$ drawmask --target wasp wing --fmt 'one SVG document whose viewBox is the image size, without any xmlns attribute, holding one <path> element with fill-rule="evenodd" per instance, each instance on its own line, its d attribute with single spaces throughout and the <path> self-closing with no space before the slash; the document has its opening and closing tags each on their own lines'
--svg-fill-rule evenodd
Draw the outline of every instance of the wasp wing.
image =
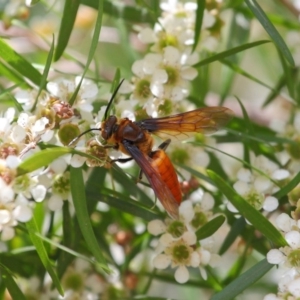
<svg viewBox="0 0 300 300">
<path fill-rule="evenodd" d="M 172 218 L 178 219 L 179 216 L 178 207 L 179 206 L 167 185 L 164 183 L 159 173 L 153 167 L 150 162 L 151 158 L 142 153 L 138 148 L 125 140 L 123 144 L 126 149 L 137 163 L 147 178 L 157 197 L 162 204 L 165 209 Z"/>
<path fill-rule="evenodd" d="M 135 123 L 142 128 L 152 133 L 157 134 L 161 133 L 176 136 L 187 133 L 197 132 L 206 134 L 210 134 L 215 132 L 225 125 L 232 118 L 234 114 L 230 109 L 223 107 L 215 106 L 217 107 L 209 107 L 201 108 L 191 111 L 161 118 L 146 119 Z"/>
</svg>

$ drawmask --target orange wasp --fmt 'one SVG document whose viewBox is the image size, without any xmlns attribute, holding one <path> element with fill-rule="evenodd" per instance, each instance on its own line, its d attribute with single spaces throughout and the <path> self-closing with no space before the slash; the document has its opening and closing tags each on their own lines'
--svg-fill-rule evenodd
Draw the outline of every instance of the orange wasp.
<svg viewBox="0 0 300 300">
<path fill-rule="evenodd" d="M 107 107 L 100 129 L 91 129 L 81 134 L 78 138 L 87 132 L 93 130 L 100 130 L 102 138 L 109 144 L 107 146 L 120 151 L 129 156 L 129 158 L 112 160 L 112 162 L 125 162 L 134 159 L 139 166 L 141 170 L 140 174 L 144 173 L 160 202 L 171 217 L 177 219 L 179 216 L 178 208 L 182 199 L 182 195 L 180 186 L 174 166 L 164 151 L 170 143 L 170 139 L 161 144 L 158 150 L 152 151 L 154 141 L 151 135 L 162 133 L 175 136 L 177 135 L 196 132 L 208 134 L 216 131 L 227 123 L 232 118 L 233 113 L 230 109 L 218 106 L 201 108 L 191 111 L 161 118 L 150 118 L 135 122 L 125 118 L 119 119 L 113 115 L 107 116 L 111 104 L 122 82 L 121 82 L 115 91 Z"/>
</svg>

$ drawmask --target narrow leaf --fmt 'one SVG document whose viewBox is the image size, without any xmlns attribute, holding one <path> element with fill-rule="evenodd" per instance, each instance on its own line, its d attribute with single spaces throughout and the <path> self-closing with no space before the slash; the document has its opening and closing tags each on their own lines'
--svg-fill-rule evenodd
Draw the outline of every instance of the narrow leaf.
<svg viewBox="0 0 300 300">
<path fill-rule="evenodd" d="M 14 279 L 8 269 L 3 266 L 0 265 L 0 269 L 2 274 L 2 277 L 4 285 L 7 289 L 12 299 L 21 300 L 26 300 L 26 298 L 24 294 L 22 292 L 19 287 L 16 283 Z"/>
<path fill-rule="evenodd" d="M 259 84 L 273 91 L 273 88 L 269 85 L 258 79 L 254 76 L 242 69 L 239 65 L 235 64 L 232 62 L 228 60 L 224 59 L 220 59 L 220 62 L 225 65 L 227 66 L 237 73 Z"/>
<path fill-rule="evenodd" d="M 73 27 L 76 17 L 80 2 L 80 0 L 65 0 L 64 9 L 62 15 L 62 20 L 60 26 L 58 39 L 54 59 L 56 61 L 60 58 L 64 51 L 68 43 Z"/>
<path fill-rule="evenodd" d="M 181 168 L 182 168 L 186 170 L 191 174 L 196 177 L 205 181 L 213 185 L 215 185 L 215 183 L 211 180 L 212 179 L 202 173 L 192 168 L 182 164 L 175 164 L 177 165 Z M 199 144 L 193 143 L 194 144 L 197 146 L 199 146 Z M 203 146 L 202 144 L 201 146 Z"/>
<path fill-rule="evenodd" d="M 300 182 L 300 172 L 298 172 L 294 178 L 287 183 L 289 184 L 286 185 L 278 191 L 272 195 L 274 196 L 274 197 L 279 199 L 286 195 L 294 189 Z"/>
<path fill-rule="evenodd" d="M 42 78 L 41 74 L 26 60 L 20 55 L 17 53 L 7 44 L 0 38 L 0 58 L 2 59 L 14 69 L 23 76 L 27 78 L 33 82 L 31 83 L 33 83 L 39 86 L 41 82 Z"/>
<path fill-rule="evenodd" d="M 40 237 L 38 236 L 39 234 L 38 230 L 37 225 L 34 218 L 31 219 L 31 220 L 26 223 L 27 229 L 32 242 L 35 247 L 38 254 L 45 268 L 49 274 L 55 286 L 60 294 L 61 295 L 65 294 L 64 293 L 62 287 L 61 287 L 59 279 L 48 256 L 46 249 Z"/>
<path fill-rule="evenodd" d="M 17 170 L 17 175 L 20 176 L 38 169 L 45 166 L 49 165 L 52 161 L 61 156 L 73 152 L 73 148 L 61 147 L 54 147 L 52 148 L 48 148 L 38 152 L 32 155 L 21 163 L 18 167 Z"/>
<path fill-rule="evenodd" d="M 245 219 L 242 217 L 241 217 L 235 221 L 225 239 L 219 251 L 220 256 L 221 255 L 224 254 L 233 243 L 236 239 L 241 233 L 244 229 L 246 224 Z"/>
<path fill-rule="evenodd" d="M 97 240 L 94 234 L 90 219 L 90 216 L 87 209 L 87 202 L 85 192 L 85 186 L 84 182 L 81 168 L 75 168 L 71 167 L 70 170 L 71 178 L 70 176 L 70 181 L 72 197 L 76 213 L 76 216 L 83 236 L 87 244 L 88 249 L 92 252 L 100 266 L 103 269 L 107 272 L 109 269 L 106 261 L 102 253 L 102 251 L 99 247 Z"/>
<path fill-rule="evenodd" d="M 220 292 L 214 295 L 211 299 L 212 300 L 232 300 L 247 288 L 257 281 L 273 267 L 274 265 L 269 264 L 266 259 L 264 259 L 248 270 L 242 274 L 235 280 L 228 285 Z"/>
<path fill-rule="evenodd" d="M 288 48 L 283 39 L 278 32 L 274 26 L 270 21 L 265 13 L 256 1 L 257 0 L 245 0 L 245 2 L 249 8 L 261 24 L 266 31 L 270 36 L 274 43 L 282 54 L 286 58 L 290 65 L 295 66 L 295 63 L 293 58 Z"/>
<path fill-rule="evenodd" d="M 247 220 L 268 239 L 278 246 L 283 246 L 288 245 L 284 238 L 279 231 L 275 228 L 273 224 L 268 221 L 264 216 L 247 202 L 238 194 L 236 192 L 228 183 L 219 176 L 212 171 L 208 170 L 207 172 L 210 177 L 215 183 L 220 190 L 235 207 L 243 217 Z"/>
<path fill-rule="evenodd" d="M 38 101 L 38 99 L 41 93 L 45 87 L 46 85 L 48 75 L 52 61 L 53 57 L 54 49 L 54 35 L 52 41 L 52 42 L 50 50 L 48 54 L 47 60 L 45 65 L 43 74 L 42 75 L 41 81 L 36 99 L 34 104 L 31 110 L 31 112 L 34 112 Z"/>
<path fill-rule="evenodd" d="M 127 4 L 120 2 L 114 2 L 107 0 L 102 2 L 104 2 L 104 10 L 105 14 L 109 15 L 116 18 L 117 19 L 121 19 L 134 23 L 153 23 L 153 19 L 152 14 L 149 13 L 147 9 L 140 8 L 139 6 L 130 6 L 126 3 Z M 96 9 L 98 8 L 98 3 L 94 0 L 81 0 L 81 3 L 88 6 L 92 7 Z"/>
<path fill-rule="evenodd" d="M 12 82 L 13 82 L 24 88 L 29 86 L 24 80 L 18 73 L 13 70 L 15 69 L 10 68 L 4 64 L 0 63 L 0 75 L 4 76 L 6 78 Z"/>
<path fill-rule="evenodd" d="M 102 24 L 103 8 L 103 0 L 98 0 L 98 13 L 95 26 L 91 44 L 89 50 L 89 52 L 86 64 L 81 79 L 74 92 L 70 100 L 69 101 L 70 105 L 73 105 L 75 101 L 80 88 L 83 80 L 86 73 L 89 69 L 90 64 L 93 58 L 98 45 L 101 28 Z M 70 1 L 72 0 L 67 0 Z"/>
<path fill-rule="evenodd" d="M 117 193 L 114 193 L 119 197 L 115 197 L 108 194 L 107 190 L 103 190 L 105 191 L 101 194 L 95 193 L 88 193 L 87 195 L 89 200 L 90 199 L 97 200 L 105 203 L 121 211 L 141 218 L 147 221 L 150 221 L 155 219 L 159 219 L 161 218 L 161 214 L 157 212 L 154 208 L 144 206 L 143 204 L 128 197 L 123 196 Z"/>
<path fill-rule="evenodd" d="M 222 215 L 220 215 L 215 218 L 211 220 L 203 226 L 198 230 L 197 229 L 196 235 L 198 240 L 201 240 L 211 236 L 212 235 L 222 226 L 225 220 L 225 217 Z"/>
<path fill-rule="evenodd" d="M 192 52 L 195 50 L 199 41 L 202 24 L 206 2 L 202 0 L 197 0 L 197 5 L 196 16 L 194 32 L 194 42 Z"/>
<path fill-rule="evenodd" d="M 225 51 L 218 53 L 207 58 L 201 61 L 194 65 L 195 68 L 197 68 L 208 64 L 218 60 L 223 59 L 230 56 L 248 49 L 267 43 L 271 42 L 267 40 L 261 40 L 263 41 L 258 41 L 250 43 L 245 44 L 240 46 L 235 47 Z"/>
<path fill-rule="evenodd" d="M 253 127 L 247 112 L 242 102 L 238 97 L 237 100 L 242 110 L 243 115 L 246 126 L 246 132 L 251 136 L 255 136 L 254 128 Z M 252 143 L 245 143 L 244 148 L 245 146 L 246 152 L 246 157 L 250 156 L 247 153 L 247 146 L 251 147 L 255 154 L 256 155 L 260 154 L 259 153 L 259 147 L 258 143 L 254 142 L 250 142 Z M 249 163 L 249 160 L 248 161 Z"/>
</svg>

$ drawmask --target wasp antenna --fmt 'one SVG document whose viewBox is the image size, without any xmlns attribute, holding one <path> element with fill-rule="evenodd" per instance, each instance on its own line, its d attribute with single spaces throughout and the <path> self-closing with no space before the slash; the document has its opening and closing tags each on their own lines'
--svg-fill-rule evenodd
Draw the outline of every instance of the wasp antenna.
<svg viewBox="0 0 300 300">
<path fill-rule="evenodd" d="M 84 135 L 89 132 L 94 131 L 96 130 L 101 131 L 101 128 L 93 128 L 89 129 L 85 131 L 80 134 L 69 143 L 68 146 L 71 146 L 79 139 Z"/>
<path fill-rule="evenodd" d="M 106 108 L 104 116 L 104 120 L 106 120 L 108 116 L 107 115 L 110 109 L 112 103 L 122 84 L 124 80 L 125 79 L 122 79 L 117 87 L 113 93 Z"/>
</svg>

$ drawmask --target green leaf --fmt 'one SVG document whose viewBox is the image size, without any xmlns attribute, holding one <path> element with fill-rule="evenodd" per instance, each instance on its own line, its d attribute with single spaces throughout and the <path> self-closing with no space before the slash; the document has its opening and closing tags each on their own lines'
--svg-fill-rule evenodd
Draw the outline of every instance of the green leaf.
<svg viewBox="0 0 300 300">
<path fill-rule="evenodd" d="M 60 58 L 64 51 L 68 43 L 73 27 L 76 17 L 80 2 L 80 0 L 65 0 L 64 9 L 62 14 L 62 18 L 60 26 L 58 38 L 57 45 L 55 52 L 54 60 L 56 61 Z"/>
<path fill-rule="evenodd" d="M 270 92 L 270 94 L 269 94 L 264 102 L 262 107 L 266 107 L 269 104 L 276 99 L 277 99 L 277 97 L 280 93 L 281 89 L 285 86 L 286 81 L 285 74 L 283 74 L 278 80 L 276 84 Z"/>
<path fill-rule="evenodd" d="M 2 99 L 0 100 L 1 104 L 7 104 L 10 106 L 14 105 L 19 112 L 21 112 L 23 111 L 23 107 L 22 106 L 10 92 L 15 89 L 19 85 L 14 85 L 0 92 L 0 98 L 3 95 L 7 94 L 7 97 L 12 100 L 10 101 L 11 100 L 6 101 L 2 101 Z M 9 104 L 6 102 L 11 102 Z"/>
<path fill-rule="evenodd" d="M 93 201 L 97 200 L 105 203 L 112 207 L 113 207 L 121 211 L 141 218 L 147 221 L 150 221 L 156 219 L 161 219 L 161 214 L 159 213 L 153 208 L 145 206 L 138 201 L 134 200 L 129 197 L 125 196 L 120 193 L 103 188 L 101 193 L 94 193 L 88 192 L 87 195 L 88 199 L 92 199 Z M 153 206 L 154 207 L 154 203 Z"/>
<path fill-rule="evenodd" d="M 255 136 L 254 128 L 253 127 L 247 112 L 243 104 L 238 97 L 237 100 L 242 110 L 243 115 L 246 126 L 246 132 L 251 136 Z M 244 143 L 245 150 L 247 153 L 247 147 L 251 148 L 255 154 L 256 155 L 260 154 L 259 153 L 259 146 L 257 142 L 252 141 L 251 143 L 245 142 L 247 143 Z M 249 155 L 250 154 L 246 153 L 245 157 L 249 157 Z M 249 163 L 249 160 L 248 161 Z"/>
<path fill-rule="evenodd" d="M 22 292 L 19 287 L 16 283 L 13 277 L 9 271 L 4 265 L 3 267 L 0 263 L 0 268 L 2 275 L 3 282 L 13 300 L 26 300 L 26 299 L 25 295 Z"/>
<path fill-rule="evenodd" d="M 84 182 L 81 168 L 76 168 L 70 167 L 70 181 L 72 197 L 76 213 L 76 217 L 78 221 L 81 232 L 87 244 L 88 249 L 91 251 L 102 269 L 107 272 L 109 271 L 109 268 L 96 239 L 91 223 L 90 218 L 87 207 L 87 201 L 85 191 L 85 186 Z"/>
<path fill-rule="evenodd" d="M 149 206 L 153 206 L 153 201 L 146 192 L 138 187 L 137 182 L 137 177 L 133 178 L 129 178 L 128 174 L 125 174 L 124 170 L 119 167 L 115 164 L 111 170 L 111 174 L 114 181 L 115 180 L 122 185 L 127 193 L 131 196 L 135 196 L 135 198 L 141 199 L 141 203 L 142 203 Z M 143 184 L 142 180 L 140 183 Z"/>
<path fill-rule="evenodd" d="M 273 194 L 274 197 L 279 199 L 285 196 L 295 188 L 300 182 L 300 172 L 298 172 L 295 177 L 291 180 L 283 187 L 280 190 Z"/>
<path fill-rule="evenodd" d="M 121 2 L 103 1 L 104 2 L 103 7 L 105 14 L 107 14 L 116 18 L 117 19 L 121 19 L 134 23 L 153 23 L 153 18 L 151 14 L 149 13 L 147 9 L 141 9 L 140 7 L 136 6 L 130 6 L 125 4 Z M 81 3 L 88 6 L 98 9 L 97 1 L 93 0 L 81 0 Z"/>
<path fill-rule="evenodd" d="M 230 38 L 227 39 L 226 49 L 229 49 L 245 43 L 248 41 L 250 34 L 250 23 L 251 25 L 249 18 L 245 14 L 243 15 L 244 21 L 242 24 L 240 21 L 241 14 L 238 10 L 233 10 L 233 15 L 231 19 L 229 30 L 230 34 Z M 221 88 L 220 95 L 221 93 L 221 100 L 220 105 L 222 105 L 228 96 L 232 87 L 234 83 L 235 75 L 236 75 L 234 71 L 230 69 L 226 68 L 222 68 L 220 76 Z M 229 59 L 232 63 L 239 64 L 243 54 L 243 52 L 239 54 L 231 56 Z"/>
<path fill-rule="evenodd" d="M 235 47 L 225 51 L 218 53 L 207 58 L 201 61 L 194 65 L 192 66 L 196 68 L 197 68 L 208 64 L 218 60 L 223 59 L 230 56 L 245 50 L 270 42 L 271 41 L 265 40 L 260 40 L 262 41 L 258 41 L 250 43 Z"/>
<path fill-rule="evenodd" d="M 39 86 L 41 83 L 42 77 L 40 73 L 26 60 L 20 55 L 17 53 L 8 45 L 0 38 L 0 58 L 8 64 L 19 73 L 23 76 L 27 78 L 34 83 L 34 84 Z"/>
<path fill-rule="evenodd" d="M 52 61 L 53 57 L 54 49 L 54 35 L 52 41 L 52 42 L 50 50 L 48 54 L 47 60 L 45 65 L 43 74 L 42 75 L 41 81 L 38 92 L 36 98 L 35 102 L 31 110 L 31 112 L 33 112 L 35 111 L 38 100 L 39 97 L 41 93 L 46 85 L 48 75 Z"/>
<path fill-rule="evenodd" d="M 24 88 L 29 87 L 29 86 L 19 74 L 12 69 L 5 65 L 1 63 L 0 64 L 0 75 L 4 76 L 4 77 L 12 82 L 14 82 L 19 86 Z"/>
<path fill-rule="evenodd" d="M 200 228 L 201 229 L 197 230 L 196 235 L 198 240 L 201 240 L 211 236 L 222 226 L 226 218 L 222 215 L 220 215 L 215 218 L 211 220 Z"/>
<path fill-rule="evenodd" d="M 74 152 L 72 148 L 62 147 L 54 147 L 52 148 L 48 148 L 33 154 L 19 165 L 17 169 L 17 175 L 19 176 L 36 170 L 40 168 L 48 165 L 53 161 L 59 157 L 66 154 Z"/>
<path fill-rule="evenodd" d="M 269 264 L 266 259 L 264 259 L 248 270 L 242 274 L 235 280 L 228 285 L 220 292 L 212 296 L 211 300 L 231 300 L 233 299 L 258 280 L 271 269 L 274 265 Z"/>
<path fill-rule="evenodd" d="M 95 26 L 91 44 L 89 48 L 89 52 L 86 64 L 81 79 L 74 92 L 70 100 L 69 101 L 70 105 L 73 105 L 75 101 L 80 88 L 83 80 L 86 73 L 89 69 L 90 64 L 93 58 L 96 51 L 98 45 L 101 28 L 102 24 L 103 8 L 103 0 L 98 0 L 98 13 Z M 67 1 L 71 1 L 73 0 L 69 0 Z"/>
<path fill-rule="evenodd" d="M 186 170 L 191 174 L 196 177 L 205 181 L 213 185 L 215 185 L 213 181 L 207 176 L 200 172 L 192 168 L 182 164 L 175 164 L 178 166 L 181 168 L 182 168 Z M 200 145 L 196 143 L 191 143 L 196 145 L 198 146 Z M 202 144 L 201 146 L 203 146 Z"/>
<path fill-rule="evenodd" d="M 256 1 L 257 0 L 245 0 L 245 2 L 249 8 L 261 24 L 266 31 L 270 36 L 274 43 L 282 54 L 286 58 L 290 65 L 295 66 L 295 63 L 293 58 L 288 48 L 283 39 L 278 32 L 274 26 L 270 21 L 267 16 Z"/>
<path fill-rule="evenodd" d="M 288 245 L 284 238 L 279 231 L 275 228 L 273 224 L 268 221 L 264 216 L 247 202 L 239 195 L 236 192 L 228 183 L 219 176 L 213 172 L 209 170 L 207 172 L 210 177 L 215 183 L 215 184 L 226 197 L 235 207 L 244 218 L 246 219 L 258 230 L 268 239 L 278 246 L 283 246 Z"/>
<path fill-rule="evenodd" d="M 206 4 L 205 1 L 201 0 L 197 0 L 197 5 L 196 16 L 194 32 L 194 42 L 192 50 L 193 53 L 195 49 L 196 48 L 199 41 L 202 24 L 204 12 Z"/>
<path fill-rule="evenodd" d="M 220 59 L 220 62 L 225 65 L 227 66 L 234 71 L 239 74 L 261 85 L 267 88 L 272 91 L 273 89 L 271 86 L 258 79 L 254 76 L 244 70 L 237 65 L 230 61 L 225 59 Z"/>
<path fill-rule="evenodd" d="M 296 85 L 298 82 L 298 80 L 295 80 L 295 76 L 298 71 L 297 70 L 297 69 L 287 63 L 286 59 L 285 59 L 280 51 L 278 51 L 279 56 L 282 67 L 286 85 L 287 88 L 289 93 L 289 95 L 294 101 L 295 97 Z"/>
<path fill-rule="evenodd" d="M 242 217 L 241 217 L 235 221 L 225 239 L 219 251 L 220 256 L 221 255 L 224 254 L 233 243 L 236 239 L 241 233 L 244 229 L 246 224 L 245 219 Z"/>
<path fill-rule="evenodd" d="M 65 294 L 64 293 L 62 288 L 58 277 L 49 258 L 46 250 L 42 240 L 41 239 L 37 234 L 39 235 L 38 229 L 34 218 L 33 218 L 25 224 L 28 230 L 29 235 L 33 244 L 34 245 L 39 256 L 45 268 L 49 274 L 56 288 L 60 294 L 61 295 Z"/>
</svg>

